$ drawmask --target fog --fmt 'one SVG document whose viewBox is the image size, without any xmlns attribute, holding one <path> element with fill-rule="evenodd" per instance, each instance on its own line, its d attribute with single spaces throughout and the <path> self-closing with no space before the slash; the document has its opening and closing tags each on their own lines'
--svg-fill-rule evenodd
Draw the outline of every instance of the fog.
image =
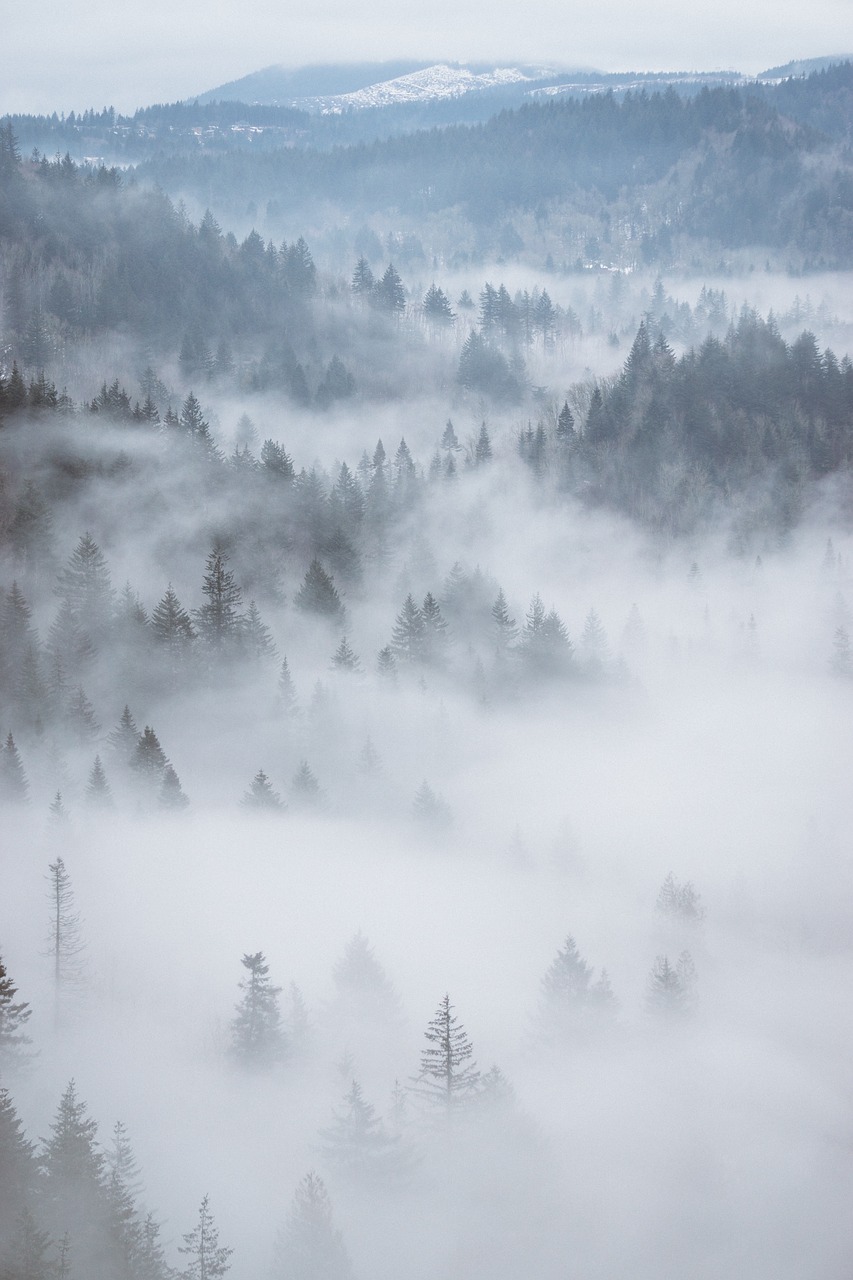
<svg viewBox="0 0 853 1280">
<path fill-rule="evenodd" d="M 693 10 L 689 26 L 679 21 L 681 10 L 661 0 L 640 10 L 619 0 L 573 13 L 571 24 L 558 4 L 542 6 L 533 27 L 515 4 L 468 8 L 463 16 L 448 4 L 427 13 L 388 5 L 373 9 L 369 25 L 338 3 L 324 5 L 299 24 L 283 23 L 280 8 L 267 2 L 254 7 L 251 24 L 233 3 L 183 5 L 179 10 L 161 3 L 122 12 L 120 20 L 106 4 L 70 4 L 59 13 L 41 1 L 26 11 L 13 6 L 7 16 L 1 111 L 49 112 L 109 104 L 128 112 L 146 102 L 181 100 L 274 62 L 286 65 L 399 57 L 537 62 L 552 66 L 595 66 L 605 70 L 677 68 L 704 70 L 734 68 L 752 74 L 795 57 L 814 57 L 836 52 L 847 13 L 842 0 L 822 0 L 806 13 L 791 5 L 754 4 L 746 11 L 733 5 Z"/>
<path fill-rule="evenodd" d="M 96 670 L 90 689 L 102 727 L 83 747 L 20 735 L 31 803 L 6 815 L 3 861 L 3 961 L 34 1012 L 29 1029 L 38 1056 L 9 1081 L 27 1134 L 46 1137 L 59 1097 L 72 1075 L 105 1140 L 117 1118 L 127 1129 L 171 1260 L 206 1193 L 236 1278 L 266 1274 L 297 1183 L 313 1168 L 323 1177 L 357 1276 L 560 1275 L 835 1277 L 850 1256 L 849 1199 L 850 922 L 851 686 L 829 670 L 841 596 L 850 597 L 850 537 L 830 488 L 816 492 L 795 535 L 733 556 L 725 527 L 664 543 L 621 518 L 571 502 L 543 502 L 514 459 L 512 415 L 494 415 L 494 463 L 428 491 L 385 562 L 348 593 L 345 631 L 364 668 L 362 675 L 329 670 L 342 628 L 305 620 L 292 605 L 305 557 L 284 556 L 281 603 L 266 597 L 262 613 L 290 667 L 300 709 L 286 716 L 276 701 L 276 662 L 162 694 L 123 668 Z M 499 584 L 519 625 L 535 592 L 564 619 L 576 651 L 574 677 L 532 684 L 505 670 L 478 681 L 473 661 L 488 652 L 456 623 L 444 669 L 401 670 L 390 687 L 374 671 L 407 591 L 444 598 L 454 562 L 485 576 L 491 601 Z M 406 1089 L 418 1075 L 425 1029 L 447 991 L 484 1073 L 496 1062 L 515 1091 L 445 1125 L 410 1093 L 402 1132 L 413 1163 L 394 1185 L 354 1182 L 323 1155 L 322 1135 L 355 1078 L 379 1113 L 388 1116 L 395 1080 Z M 116 587 L 128 578 L 150 612 L 171 579 L 184 605 L 197 606 L 207 544 L 227 512 L 183 505 L 192 479 L 171 462 L 157 477 L 162 514 L 146 527 L 147 479 L 124 491 L 106 479 L 55 505 L 60 564 L 87 529 L 104 552 Z M 250 1073 L 228 1056 L 243 955 L 263 950 L 276 986 L 299 985 L 309 1013 L 312 1037 L 286 1061 Z M 287 445 L 298 466 L 357 458 L 381 433 L 391 454 L 401 433 L 425 468 L 445 418 L 429 403 L 340 412 L 321 433 L 289 411 Z M 606 967 L 618 1005 L 611 1023 L 554 1045 L 536 1029 L 542 978 L 569 934 L 596 973 Z M 141 727 L 153 725 L 192 805 L 173 819 L 143 812 L 110 760 L 107 739 L 126 700 Z M 69 871 L 84 944 L 81 979 L 54 1016 L 45 875 L 58 854 Z M 395 1012 L 358 1013 L 335 986 L 333 967 L 361 931 L 400 998 Z M 695 1006 L 685 1019 L 660 1019 L 647 1007 L 654 960 L 688 950 L 696 967 Z M 704 921 L 663 914 L 655 902 L 669 872 L 701 894 Z M 118 807 L 102 817 L 86 806 L 85 781 L 96 750 L 103 755 Z M 255 817 L 239 801 L 260 768 L 291 809 Z M 55 610 L 52 573 L 17 573 L 44 633 Z M 300 811 L 291 780 L 305 758 L 324 792 L 318 810 Z M 607 654 L 593 675 L 581 638 L 593 607 L 607 632 Z M 450 809 L 449 822 L 417 822 L 412 807 L 423 779 Z M 130 449 L 126 435 L 99 427 L 89 450 Z M 759 301 L 789 302 L 790 283 L 766 281 Z M 380 762 L 368 775 L 357 764 L 368 735 Z M 66 822 L 47 814 L 60 777 Z M 233 422 L 236 407 L 211 398 L 217 422 Z M 643 627 L 627 627 L 635 605 Z"/>
</svg>

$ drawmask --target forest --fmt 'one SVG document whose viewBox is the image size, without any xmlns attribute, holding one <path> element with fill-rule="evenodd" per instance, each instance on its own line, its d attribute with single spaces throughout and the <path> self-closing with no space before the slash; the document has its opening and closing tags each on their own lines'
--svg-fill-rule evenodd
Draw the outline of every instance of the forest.
<svg viewBox="0 0 853 1280">
<path fill-rule="evenodd" d="M 327 1280 L 690 1275 L 829 1280 L 849 1268 L 850 1126 L 850 787 L 853 344 L 849 63 L 775 83 L 563 97 L 420 125 L 328 123 L 295 108 L 209 103 L 140 108 L 133 126 L 153 130 L 144 156 L 86 160 L 69 130 L 127 127 L 106 109 L 56 121 L 57 154 L 28 148 L 44 121 L 10 116 L 0 126 L 0 962 L 0 1280 Z M 250 120 L 292 133 L 259 146 L 197 146 L 198 110 L 216 127 Z"/>
</svg>

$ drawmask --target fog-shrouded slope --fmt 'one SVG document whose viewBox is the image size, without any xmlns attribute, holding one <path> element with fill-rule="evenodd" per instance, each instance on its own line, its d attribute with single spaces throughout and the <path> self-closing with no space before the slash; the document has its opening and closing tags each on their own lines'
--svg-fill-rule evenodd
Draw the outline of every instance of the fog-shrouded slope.
<svg viewBox="0 0 853 1280">
<path fill-rule="evenodd" d="M 684 100 L 674 93 L 629 95 L 621 104 L 609 96 L 531 105 L 502 113 L 481 126 L 433 130 L 366 146 L 335 149 L 327 154 L 295 150 L 150 163 L 141 171 L 170 189 L 236 213 L 247 201 L 274 201 L 290 210 L 310 211 L 324 202 L 366 215 L 398 210 L 415 219 L 454 209 L 478 224 L 489 224 L 518 210 L 572 217 L 596 202 L 599 225 L 617 265 L 629 264 L 642 240 L 647 260 L 672 258 L 679 235 L 688 238 L 681 252 L 696 252 L 703 242 L 730 249 L 753 244 L 791 254 L 795 265 L 849 265 L 853 260 L 853 169 L 848 156 L 816 132 L 786 120 L 770 106 L 738 91 L 717 89 Z"/>
</svg>

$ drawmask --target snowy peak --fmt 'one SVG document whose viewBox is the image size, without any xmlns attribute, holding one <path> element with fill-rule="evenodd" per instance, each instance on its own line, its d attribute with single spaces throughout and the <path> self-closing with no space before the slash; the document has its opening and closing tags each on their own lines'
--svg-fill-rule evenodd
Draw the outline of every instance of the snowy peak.
<svg viewBox="0 0 853 1280">
<path fill-rule="evenodd" d="M 349 93 L 326 98 L 316 104 L 325 113 L 335 113 L 350 110 L 455 98 L 465 94 L 519 83 L 539 78 L 545 72 L 524 70 L 514 67 L 496 67 L 489 71 L 475 72 L 465 67 L 438 64 Z"/>
</svg>

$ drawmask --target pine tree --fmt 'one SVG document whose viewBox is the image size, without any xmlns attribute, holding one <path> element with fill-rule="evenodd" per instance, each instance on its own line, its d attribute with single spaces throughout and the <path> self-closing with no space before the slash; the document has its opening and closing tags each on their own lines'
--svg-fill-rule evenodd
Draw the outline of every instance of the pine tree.
<svg viewBox="0 0 853 1280">
<path fill-rule="evenodd" d="M 32 1205 L 34 1208 L 41 1188 L 41 1166 L 36 1156 L 33 1144 L 26 1139 L 21 1122 L 10 1096 L 5 1088 L 0 1087 L 0 1186 L 3 1190 L 0 1200 L 0 1241 L 9 1240 L 17 1218 Z M 3 1259 L 0 1251 L 0 1266 Z"/>
<path fill-rule="evenodd" d="M 496 653 L 500 656 L 505 656 L 512 647 L 518 636 L 518 628 L 514 619 L 510 616 L 504 592 L 500 589 L 491 610 Z"/>
<path fill-rule="evenodd" d="M 684 1019 L 690 1012 L 694 1002 L 695 980 L 695 970 L 689 951 L 681 954 L 675 967 L 665 955 L 657 957 L 648 981 L 646 996 L 646 1008 L 649 1014 L 661 1020 L 676 1021 Z"/>
<path fill-rule="evenodd" d="M 43 1144 L 42 1161 L 45 1174 L 45 1192 L 51 1223 L 61 1228 L 71 1225 L 75 1228 L 75 1249 L 79 1248 L 84 1257 L 97 1248 L 96 1238 L 106 1225 L 105 1162 L 97 1143 L 97 1122 L 87 1114 L 86 1104 L 78 1098 L 73 1078 L 61 1097 L 49 1139 Z"/>
<path fill-rule="evenodd" d="M 75 907 L 73 889 L 62 857 L 58 857 L 54 863 L 49 864 L 48 881 L 48 898 L 50 905 L 50 929 L 48 937 L 48 955 L 52 958 L 54 987 L 58 1013 L 62 992 L 80 981 L 82 969 L 80 956 L 84 948 L 81 931 L 81 919 Z"/>
<path fill-rule="evenodd" d="M 329 1164 L 343 1175 L 361 1184 L 376 1184 L 399 1179 L 405 1171 L 406 1163 L 399 1136 L 388 1133 L 374 1106 L 365 1099 L 361 1085 L 354 1080 L 340 1107 L 333 1110 L 333 1124 L 321 1131 L 322 1149 L 324 1157 Z"/>
<path fill-rule="evenodd" d="M 323 795 L 317 779 L 307 761 L 303 758 L 291 784 L 291 794 L 294 807 L 301 808 L 312 808 L 321 804 L 323 800 Z"/>
<path fill-rule="evenodd" d="M 67 706 L 66 717 L 69 728 L 78 742 L 82 744 L 93 741 L 99 735 L 101 727 L 95 716 L 94 708 L 81 685 L 77 685 L 72 694 Z"/>
<path fill-rule="evenodd" d="M 173 766 L 167 762 L 163 770 L 162 777 L 158 793 L 158 804 L 160 809 L 170 811 L 177 812 L 188 808 L 190 803 L 189 799 L 183 791 L 179 778 Z"/>
<path fill-rule="evenodd" d="M 200 639 L 209 651 L 219 656 L 235 653 L 242 637 L 244 620 L 241 614 L 242 594 L 233 573 L 228 567 L 228 558 L 220 548 L 215 546 L 208 555 L 202 589 L 207 602 L 195 611 L 195 619 Z"/>
<path fill-rule="evenodd" d="M 341 1233 L 333 1224 L 332 1209 L 324 1183 L 317 1174 L 309 1172 L 297 1187 L 288 1217 L 276 1243 L 271 1280 L 352 1280 L 353 1272 Z"/>
<path fill-rule="evenodd" d="M 331 659 L 331 665 L 333 669 L 343 672 L 358 673 L 362 670 L 358 657 L 348 644 L 346 636 L 343 636 L 339 645 Z"/>
<path fill-rule="evenodd" d="M 396 619 L 392 632 L 391 649 L 398 658 L 409 663 L 421 662 L 424 658 L 425 650 L 425 625 L 423 615 L 410 592 L 406 599 L 402 609 Z"/>
<path fill-rule="evenodd" d="M 272 660 L 277 657 L 276 645 L 269 629 L 263 622 L 256 604 L 252 599 L 243 622 L 243 644 L 248 653 L 257 661 Z"/>
<path fill-rule="evenodd" d="M 109 809 L 113 807 L 113 796 L 99 755 L 96 755 L 86 786 L 85 795 L 87 804 L 94 808 Z"/>
<path fill-rule="evenodd" d="M 416 821 L 426 830 L 438 834 L 444 831 L 452 825 L 453 817 L 450 807 L 433 789 L 425 779 L 415 795 L 412 807 L 412 814 Z"/>
<path fill-rule="evenodd" d="M 413 1081 L 413 1090 L 433 1106 L 441 1110 L 448 1118 L 477 1094 L 480 1086 L 480 1074 L 473 1062 L 473 1047 L 465 1030 L 460 1024 L 447 993 L 439 1006 L 425 1033 L 429 1045 L 422 1051 L 420 1073 Z"/>
<path fill-rule="evenodd" d="M 127 704 L 125 705 L 118 724 L 108 737 L 108 742 L 120 768 L 125 769 L 129 767 L 135 755 L 140 738 L 140 734 L 134 718 Z"/>
<path fill-rule="evenodd" d="M 169 657 L 174 672 L 178 671 L 196 636 L 189 613 L 182 606 L 170 582 L 162 598 L 153 610 L 151 617 L 151 633 L 156 643 L 163 646 Z"/>
<path fill-rule="evenodd" d="M 178 1247 L 178 1251 L 188 1259 L 186 1265 L 179 1273 L 179 1280 L 218 1280 L 228 1272 L 233 1249 L 219 1245 L 219 1235 L 209 1208 L 209 1196 L 205 1195 L 201 1202 L 197 1224 L 191 1231 L 183 1235 L 184 1244 Z"/>
<path fill-rule="evenodd" d="M 281 988 L 273 986 L 269 977 L 269 967 L 262 952 L 243 955 L 241 962 L 248 975 L 238 984 L 244 994 L 236 1009 L 236 1015 L 231 1024 L 231 1056 L 242 1065 L 255 1068 L 268 1067 L 283 1058 L 286 1048 L 278 1002 Z"/>
<path fill-rule="evenodd" d="M 670 871 L 662 884 L 656 903 L 656 909 L 660 914 L 673 920 L 690 924 L 699 924 L 705 918 L 705 910 L 701 900 L 701 896 L 690 881 L 681 884 Z"/>
<path fill-rule="evenodd" d="M 77 546 L 59 576 L 56 595 L 68 606 L 72 619 L 84 628 L 96 641 L 109 629 L 113 614 L 114 593 L 106 560 L 99 547 L 87 532 L 80 539 Z"/>
<path fill-rule="evenodd" d="M 476 465 L 482 465 L 491 461 L 493 455 L 490 438 L 485 422 L 483 422 L 480 429 L 475 448 L 474 456 Z"/>
<path fill-rule="evenodd" d="M 241 803 L 245 808 L 260 811 L 281 811 L 284 807 L 281 797 L 273 788 L 267 775 L 260 769 L 253 779 L 249 789 L 244 793 Z"/>
<path fill-rule="evenodd" d="M 593 677 L 601 676 L 609 662 L 610 658 L 606 632 L 597 613 L 594 609 L 590 609 L 586 619 L 580 642 L 584 665 L 587 674 Z"/>
<path fill-rule="evenodd" d="M 28 800 L 29 786 L 20 755 L 10 731 L 0 754 L 0 801 L 7 803 L 23 803 Z"/>
<path fill-rule="evenodd" d="M 574 1042 L 581 1036 L 600 1029 L 615 1015 L 616 1005 L 607 975 L 603 972 L 598 981 L 593 983 L 594 970 L 581 956 L 573 937 L 569 936 L 542 979 L 540 1003 L 537 1015 L 537 1029 L 542 1038 L 551 1043 Z"/>
<path fill-rule="evenodd" d="M 144 791 L 149 797 L 157 791 L 162 783 L 168 760 L 153 729 L 146 725 L 142 733 L 138 738 L 135 749 L 130 761 L 130 766 Z"/>
<path fill-rule="evenodd" d="M 0 1070 L 4 1075 L 15 1068 L 23 1065 L 30 1057 L 31 1040 L 24 1029 L 32 1013 L 29 1004 L 23 1001 L 16 1001 L 17 990 L 0 956 Z"/>
<path fill-rule="evenodd" d="M 294 597 L 294 605 L 303 612 L 314 614 L 338 623 L 343 621 L 344 609 L 340 596 L 331 577 L 325 570 L 319 560 L 315 558 L 311 561 L 302 584 Z"/>
<path fill-rule="evenodd" d="M 381 678 L 389 683 L 393 683 L 396 679 L 397 673 L 397 667 L 395 655 L 390 645 L 381 648 L 377 656 L 377 673 Z"/>
<path fill-rule="evenodd" d="M 423 660 L 431 665 L 441 666 L 445 660 L 449 638 L 448 624 L 442 613 L 440 605 L 431 592 L 427 592 L 420 611 L 423 628 Z"/>
<path fill-rule="evenodd" d="M 297 713 L 298 707 L 294 685 L 286 655 L 282 660 L 278 682 L 278 690 L 280 703 L 285 715 L 292 716 Z"/>
</svg>

